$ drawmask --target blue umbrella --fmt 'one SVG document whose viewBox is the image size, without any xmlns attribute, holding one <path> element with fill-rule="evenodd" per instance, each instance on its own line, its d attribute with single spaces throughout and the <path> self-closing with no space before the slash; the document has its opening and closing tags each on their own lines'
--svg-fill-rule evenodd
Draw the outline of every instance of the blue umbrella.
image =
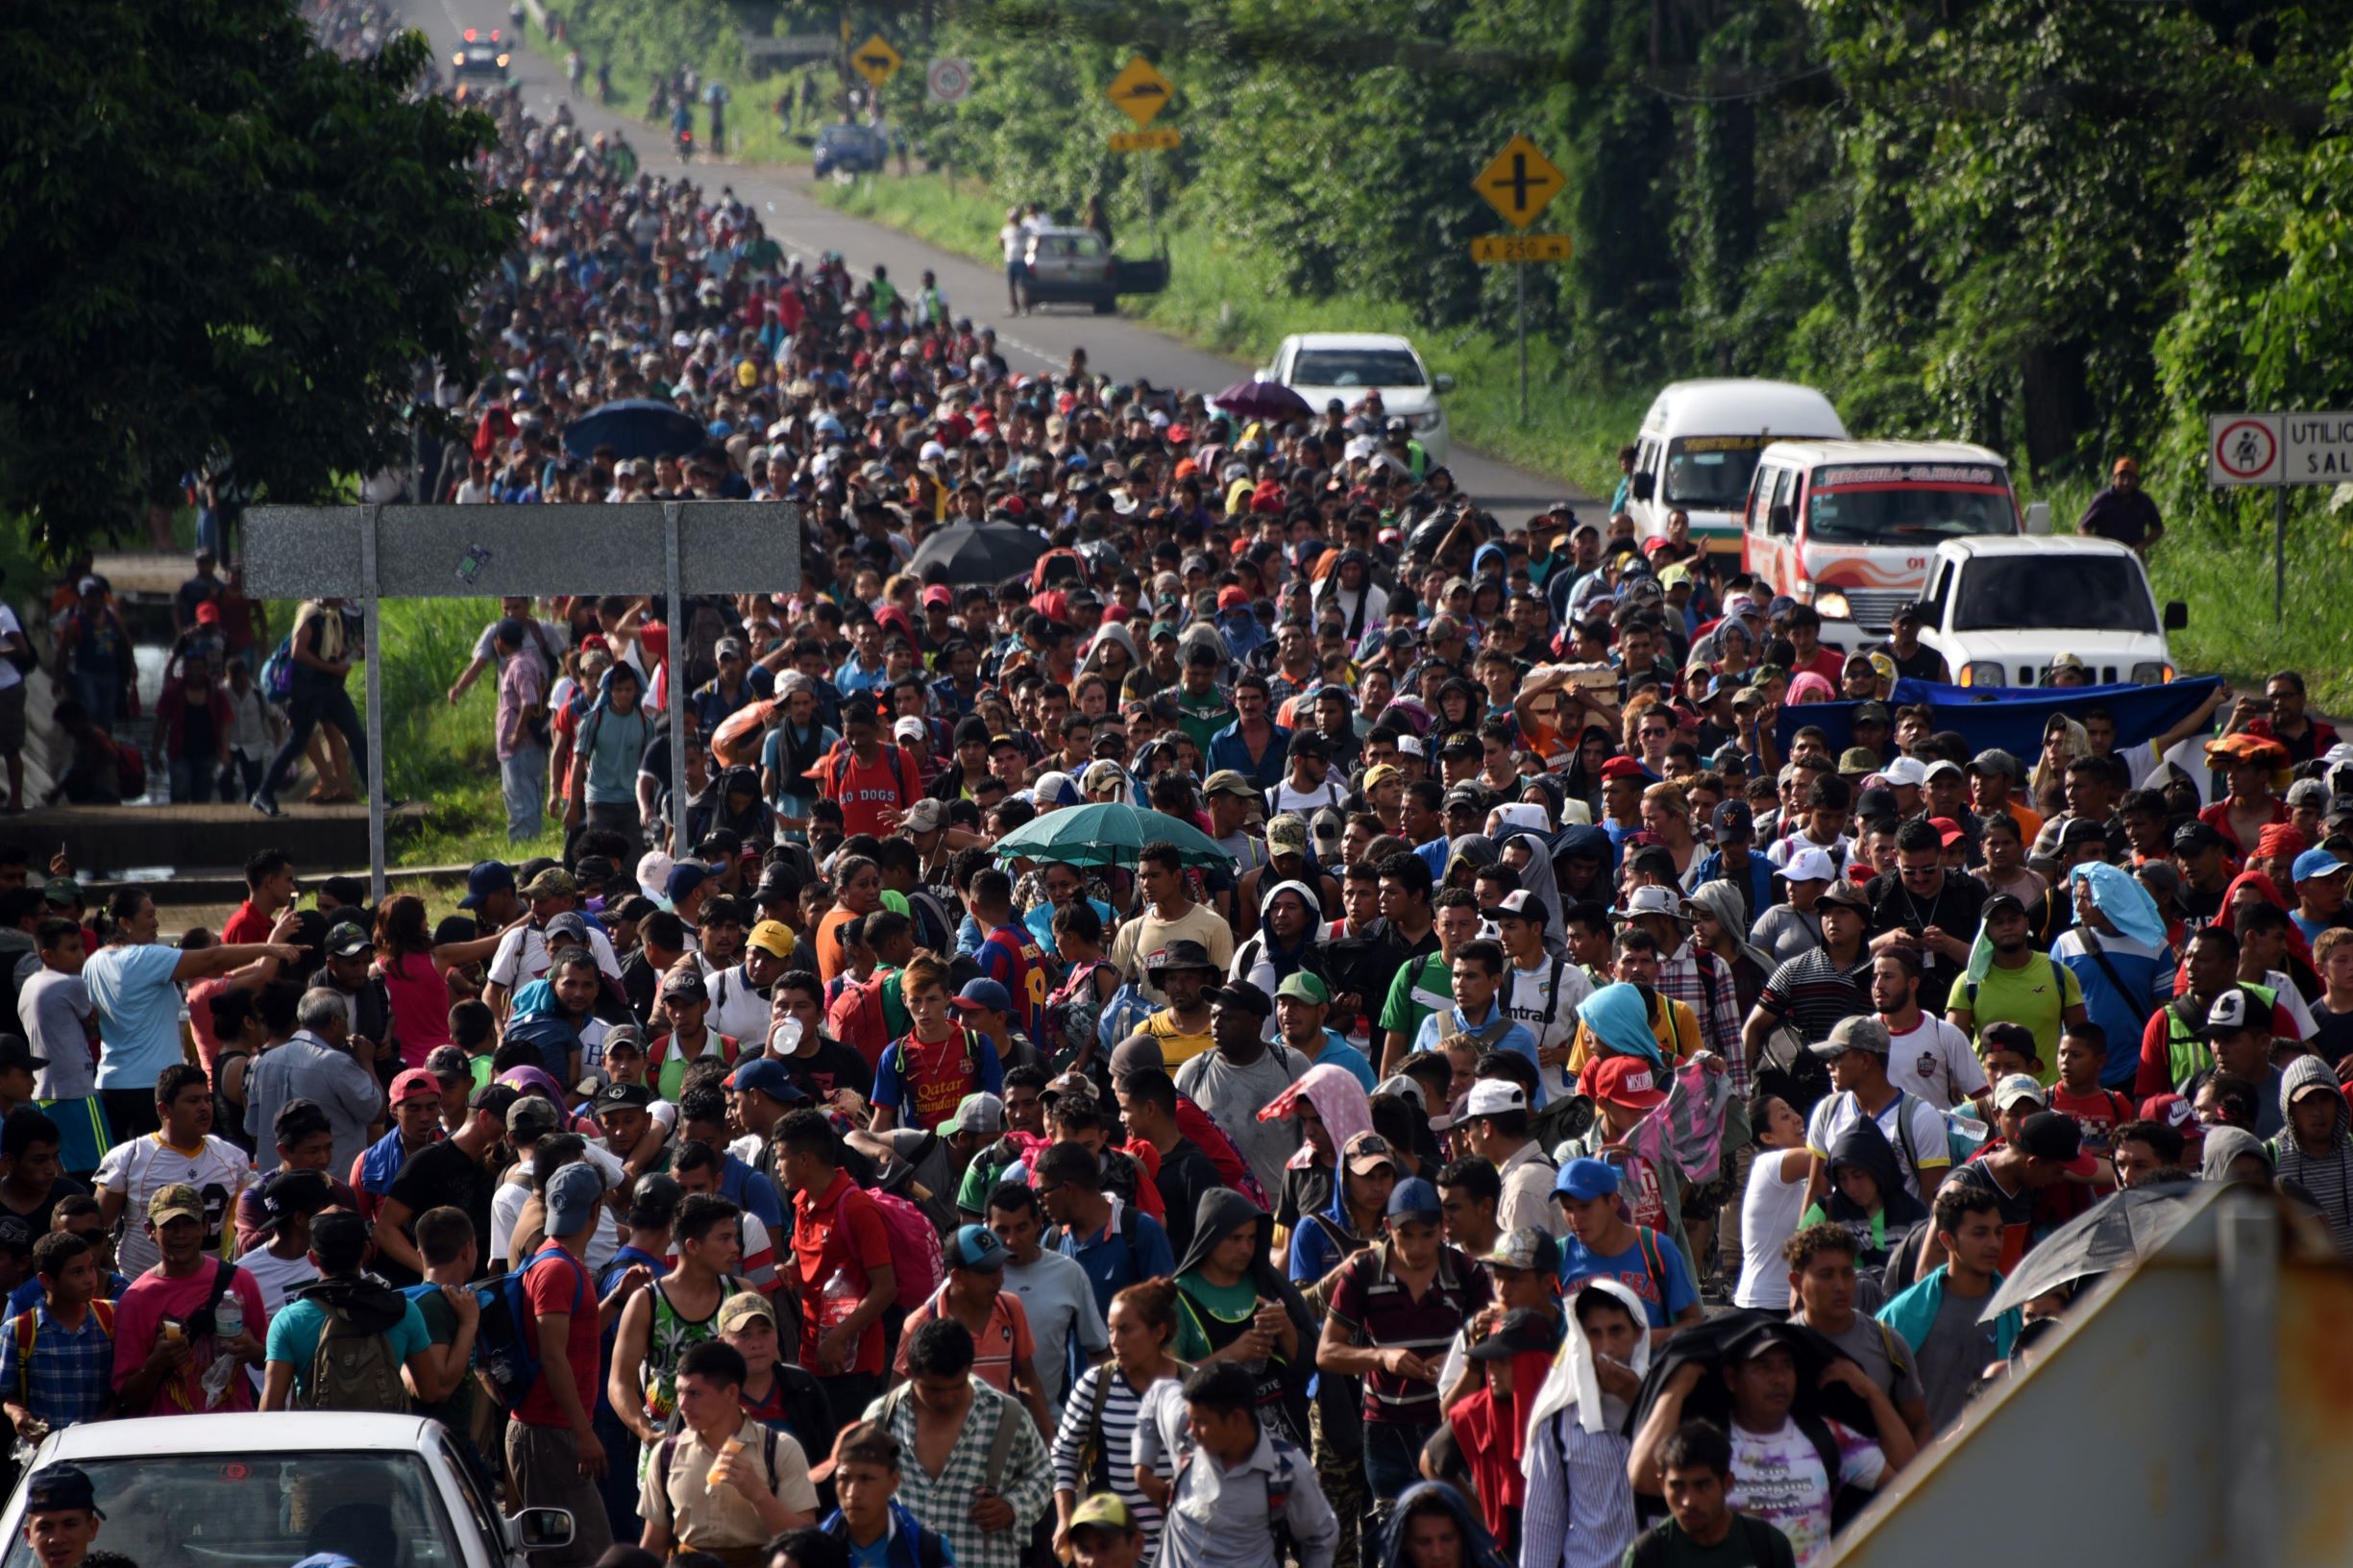
<svg viewBox="0 0 2353 1568">
<path fill-rule="evenodd" d="M 650 398 L 609 402 L 575 419 L 565 428 L 562 442 L 567 453 L 587 459 L 599 446 L 609 446 L 620 458 L 677 456 L 698 450 L 710 439 L 703 425 L 673 405 Z"/>
</svg>

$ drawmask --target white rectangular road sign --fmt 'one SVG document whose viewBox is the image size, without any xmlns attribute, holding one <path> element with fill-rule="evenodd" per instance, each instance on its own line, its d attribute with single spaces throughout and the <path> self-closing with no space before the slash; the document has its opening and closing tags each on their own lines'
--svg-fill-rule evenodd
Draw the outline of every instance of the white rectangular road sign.
<svg viewBox="0 0 2353 1568">
<path fill-rule="evenodd" d="M 2353 481 L 2353 411 L 2290 413 L 2279 416 L 2282 425 L 2283 484 L 2335 484 Z"/>
<path fill-rule="evenodd" d="M 2353 412 L 2222 413 L 2210 416 L 2208 453 L 2210 484 L 2219 487 L 2253 486 L 2335 485 L 2353 481 Z"/>
</svg>

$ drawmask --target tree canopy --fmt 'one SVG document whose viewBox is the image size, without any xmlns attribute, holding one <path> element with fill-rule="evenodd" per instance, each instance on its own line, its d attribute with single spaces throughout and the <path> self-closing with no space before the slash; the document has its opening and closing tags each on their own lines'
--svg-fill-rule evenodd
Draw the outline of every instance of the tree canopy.
<svg viewBox="0 0 2353 1568">
<path fill-rule="evenodd" d="M 339 477 L 368 472 L 402 451 L 419 366 L 472 364 L 467 298 L 518 236 L 517 198 L 488 193 L 472 165 L 495 135 L 490 120 L 411 93 L 429 57 L 422 35 L 398 37 L 372 61 L 348 61 L 319 47 L 290 0 L 84 0 L 84 4 L 0 9 L 0 53 L 15 85 L 0 98 L 0 509 L 26 517 L 37 545 L 55 553 L 120 526 L 188 469 L 227 454 L 242 488 L 288 502 L 326 499 Z"/>
</svg>

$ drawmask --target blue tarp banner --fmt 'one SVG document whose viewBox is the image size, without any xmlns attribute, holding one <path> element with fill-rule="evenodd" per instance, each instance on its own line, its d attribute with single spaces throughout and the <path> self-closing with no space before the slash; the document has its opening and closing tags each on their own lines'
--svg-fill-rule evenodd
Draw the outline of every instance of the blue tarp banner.
<svg viewBox="0 0 2353 1568">
<path fill-rule="evenodd" d="M 1936 729 L 1955 731 L 1967 738 L 1973 751 L 2002 748 L 2031 765 L 2041 751 L 2046 723 L 2053 712 L 2079 720 L 2089 708 L 2104 708 L 2115 718 L 2119 749 L 2145 743 L 2174 727 L 2197 709 L 2221 683 L 2218 677 L 2198 677 L 2159 685 L 2120 684 L 2058 689 L 1964 687 L 1900 678 L 1888 705 L 1890 709 L 1925 702 L 1934 709 Z M 1851 746 L 1851 720 L 1857 703 L 1836 702 L 1781 707 L 1777 725 L 1777 741 L 1785 756 L 1797 729 L 1812 724 L 1824 730 L 1834 752 Z"/>
</svg>

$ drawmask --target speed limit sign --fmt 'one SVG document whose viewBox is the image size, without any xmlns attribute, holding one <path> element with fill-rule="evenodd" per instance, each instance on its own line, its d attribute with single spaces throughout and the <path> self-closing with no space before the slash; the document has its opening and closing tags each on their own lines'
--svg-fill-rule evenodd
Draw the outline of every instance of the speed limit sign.
<svg viewBox="0 0 2353 1568">
<path fill-rule="evenodd" d="M 936 104 L 950 105 L 960 102 L 969 93 L 971 83 L 972 65 L 969 61 L 955 59 L 942 59 L 932 62 L 925 73 L 928 101 Z"/>
</svg>

